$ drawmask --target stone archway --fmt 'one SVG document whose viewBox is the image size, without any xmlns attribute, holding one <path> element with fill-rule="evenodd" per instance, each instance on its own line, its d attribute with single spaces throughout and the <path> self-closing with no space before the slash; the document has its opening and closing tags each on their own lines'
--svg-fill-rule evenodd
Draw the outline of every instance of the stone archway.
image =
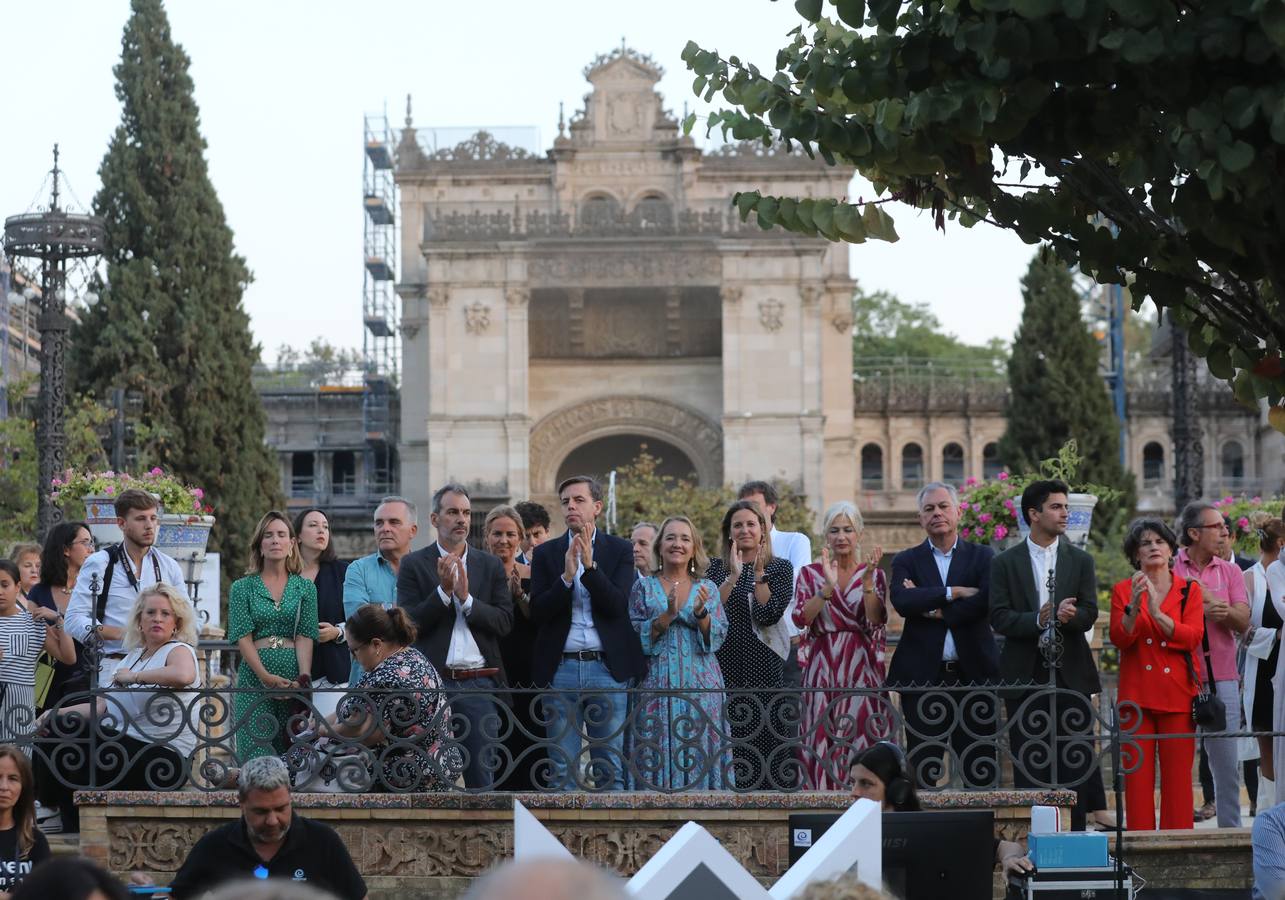
<svg viewBox="0 0 1285 900">
<path fill-rule="evenodd" d="M 723 456 L 721 427 L 692 408 L 649 397 L 621 395 L 596 398 L 564 407 L 545 416 L 532 427 L 530 439 L 531 494 L 551 494 L 556 490 L 556 475 L 564 460 L 576 449 L 598 439 L 614 435 L 626 435 L 656 439 L 678 448 L 691 462 L 701 485 L 717 485 L 722 483 Z"/>
</svg>

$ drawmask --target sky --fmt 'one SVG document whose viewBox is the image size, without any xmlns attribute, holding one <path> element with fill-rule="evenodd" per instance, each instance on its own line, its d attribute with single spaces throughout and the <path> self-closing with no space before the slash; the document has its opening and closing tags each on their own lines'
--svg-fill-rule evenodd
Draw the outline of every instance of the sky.
<svg viewBox="0 0 1285 900">
<path fill-rule="evenodd" d="M 555 0 L 493 0 L 489 3 L 304 0 L 168 0 L 173 35 L 189 55 L 210 171 L 240 252 L 255 275 L 243 298 L 257 339 L 269 361 L 284 342 L 301 348 L 318 336 L 338 347 L 361 347 L 363 113 L 384 111 L 399 128 L 411 93 L 416 127 L 535 126 L 546 149 L 556 135 L 559 101 L 570 119 L 589 87 L 581 71 L 594 57 L 626 42 L 659 62 L 667 73 L 658 87 L 671 110 L 708 110 L 691 93 L 692 76 L 679 58 L 687 39 L 774 71 L 775 54 L 799 20 L 790 0 Z M 28 89 L 8 96 L 5 140 L 0 143 L 0 217 L 26 212 L 48 200 L 40 193 L 56 141 L 74 202 L 85 211 L 98 188 L 97 170 L 120 115 L 113 77 L 129 0 L 45 0 L 0 4 L 0 28 L 11 73 L 26 67 Z M 907 301 L 927 303 L 949 331 L 972 343 L 1013 336 L 1021 311 L 1020 280 L 1034 250 L 1010 234 L 982 224 L 970 230 L 949 222 L 946 234 L 934 231 L 928 215 L 902 208 L 893 210 L 901 240 L 895 244 L 872 242 L 850 248 L 850 271 L 865 290 L 888 290 Z M 874 196 L 857 180 L 854 195 Z"/>
</svg>

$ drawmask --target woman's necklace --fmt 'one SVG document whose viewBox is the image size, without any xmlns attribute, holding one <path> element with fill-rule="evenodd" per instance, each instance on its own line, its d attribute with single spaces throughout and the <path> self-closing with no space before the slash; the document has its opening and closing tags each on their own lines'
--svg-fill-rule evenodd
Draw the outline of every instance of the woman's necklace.
<svg viewBox="0 0 1285 900">
<path fill-rule="evenodd" d="M 141 654 L 140 654 L 139 658 L 129 667 L 130 671 L 134 671 L 137 667 L 153 657 L 160 648 L 159 647 Z"/>
<path fill-rule="evenodd" d="M 658 575 L 663 584 L 669 584 L 670 590 L 676 592 L 679 585 L 688 579 L 686 575 L 681 576 L 676 579 L 667 578 L 663 573 Z"/>
</svg>

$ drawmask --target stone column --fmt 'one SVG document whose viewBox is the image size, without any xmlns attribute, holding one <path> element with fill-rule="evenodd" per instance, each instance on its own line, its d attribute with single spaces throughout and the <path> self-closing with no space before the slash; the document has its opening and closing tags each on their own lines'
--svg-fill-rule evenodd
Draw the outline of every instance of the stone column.
<svg viewBox="0 0 1285 900">
<path fill-rule="evenodd" d="M 508 367 L 508 393 L 506 413 L 507 480 L 512 501 L 528 497 L 530 490 L 530 466 L 529 447 L 530 427 L 529 402 L 529 314 L 530 288 L 524 285 L 517 285 L 506 288 L 506 332 Z"/>
</svg>

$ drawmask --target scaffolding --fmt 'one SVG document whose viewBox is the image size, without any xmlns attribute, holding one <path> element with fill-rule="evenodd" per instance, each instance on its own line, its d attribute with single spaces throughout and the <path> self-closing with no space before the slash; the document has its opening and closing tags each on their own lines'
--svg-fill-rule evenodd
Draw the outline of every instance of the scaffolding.
<svg viewBox="0 0 1285 900">
<path fill-rule="evenodd" d="M 364 380 L 362 402 L 362 420 L 365 437 L 365 466 L 367 483 L 372 491 L 394 494 L 397 480 L 390 400 L 398 372 L 396 268 L 397 248 L 395 161 L 393 135 L 386 114 L 364 116 L 363 193 L 363 318 L 364 322 L 363 343 Z"/>
</svg>

